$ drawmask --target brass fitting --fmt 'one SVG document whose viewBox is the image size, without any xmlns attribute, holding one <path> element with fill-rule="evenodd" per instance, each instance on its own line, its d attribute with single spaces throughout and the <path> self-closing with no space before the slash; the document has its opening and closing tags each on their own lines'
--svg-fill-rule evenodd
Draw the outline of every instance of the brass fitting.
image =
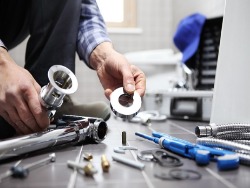
<svg viewBox="0 0 250 188">
<path fill-rule="evenodd" d="M 102 155 L 101 158 L 101 164 L 103 171 L 104 172 L 108 172 L 110 167 L 110 164 L 105 155 Z"/>
<path fill-rule="evenodd" d="M 93 159 L 93 155 L 90 153 L 84 153 L 83 155 L 83 159 L 89 161 Z"/>
<path fill-rule="evenodd" d="M 83 170 L 86 176 L 93 176 L 96 172 L 97 174 L 97 171 L 94 166 L 90 163 L 87 164 L 87 165 L 83 167 Z"/>
</svg>

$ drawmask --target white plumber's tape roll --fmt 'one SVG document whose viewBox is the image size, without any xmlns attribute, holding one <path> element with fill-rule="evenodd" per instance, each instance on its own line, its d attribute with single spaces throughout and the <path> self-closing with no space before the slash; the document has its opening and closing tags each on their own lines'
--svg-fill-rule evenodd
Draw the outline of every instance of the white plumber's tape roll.
<svg viewBox="0 0 250 188">
<path fill-rule="evenodd" d="M 123 87 L 120 87 L 112 92 L 110 98 L 110 105 L 112 110 L 116 116 L 123 118 L 128 118 L 128 119 L 132 118 L 137 115 L 141 107 L 141 98 L 139 94 L 135 91 L 133 95 L 128 95 L 130 94 L 125 93 Z M 124 105 L 120 104 L 119 99 L 122 95 L 127 95 L 129 96 L 133 99 L 133 103 L 132 104 L 128 106 L 122 106 Z"/>
</svg>

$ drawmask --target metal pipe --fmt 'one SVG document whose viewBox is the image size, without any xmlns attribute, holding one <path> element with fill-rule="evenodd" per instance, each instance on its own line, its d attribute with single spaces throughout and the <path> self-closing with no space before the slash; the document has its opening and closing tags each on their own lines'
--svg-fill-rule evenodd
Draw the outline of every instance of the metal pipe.
<svg viewBox="0 0 250 188">
<path fill-rule="evenodd" d="M 0 144 L 0 160 L 16 157 L 20 155 L 39 150 L 52 147 L 70 143 L 80 143 L 85 141 L 89 139 L 90 140 L 96 143 L 99 143 L 106 138 L 107 130 L 108 130 L 106 122 L 103 121 L 98 123 L 90 123 L 88 119 L 83 119 L 83 120 L 71 123 L 70 123 L 64 128 L 56 129 L 27 135 L 1 141 Z"/>
</svg>

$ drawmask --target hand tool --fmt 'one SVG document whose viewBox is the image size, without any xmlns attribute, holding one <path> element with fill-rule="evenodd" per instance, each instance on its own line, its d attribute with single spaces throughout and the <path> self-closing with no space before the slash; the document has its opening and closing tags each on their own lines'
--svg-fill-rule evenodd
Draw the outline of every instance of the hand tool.
<svg viewBox="0 0 250 188">
<path fill-rule="evenodd" d="M 158 144 L 163 148 L 188 158 L 194 159 L 198 165 L 205 165 L 209 164 L 210 160 L 217 161 L 217 166 L 219 170 L 226 170 L 238 168 L 239 164 L 239 156 L 237 155 L 233 152 L 225 150 L 221 150 L 192 143 L 169 135 L 164 133 L 154 132 L 151 134 L 154 136 L 151 136 L 141 133 L 136 132 L 135 135 L 139 136 L 148 140 L 150 140 Z"/>
<path fill-rule="evenodd" d="M 30 170 L 34 169 L 40 166 L 51 162 L 55 162 L 56 161 L 56 157 L 55 153 L 53 153 L 49 155 L 50 156 L 46 158 L 27 165 L 23 167 L 18 165 L 15 165 L 10 168 L 10 170 L 9 170 L 0 176 L 0 181 L 6 178 L 11 176 L 17 178 L 26 178 L 28 175 Z"/>
<path fill-rule="evenodd" d="M 246 165 L 250 165 L 250 146 L 248 145 L 243 144 L 239 143 L 229 140 L 219 139 L 211 137 L 205 137 L 203 138 L 198 138 L 196 139 L 196 143 L 204 146 L 215 148 L 219 148 L 223 150 L 227 150 L 235 152 L 239 157 L 240 163 Z"/>
</svg>

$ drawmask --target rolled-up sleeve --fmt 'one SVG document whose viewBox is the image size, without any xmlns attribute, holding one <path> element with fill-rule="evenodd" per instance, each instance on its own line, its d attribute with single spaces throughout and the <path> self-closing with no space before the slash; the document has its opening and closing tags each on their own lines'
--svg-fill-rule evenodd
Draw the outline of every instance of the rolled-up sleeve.
<svg viewBox="0 0 250 188">
<path fill-rule="evenodd" d="M 95 47 L 101 43 L 106 41 L 111 42 L 110 38 L 108 36 L 105 23 L 102 16 L 100 12 L 97 4 L 95 0 L 82 0 L 81 9 L 81 13 L 79 26 L 77 42 L 77 52 L 79 56 L 79 58 L 85 62 L 90 68 L 92 68 L 89 63 L 89 57 L 91 53 L 95 48 Z"/>
</svg>

